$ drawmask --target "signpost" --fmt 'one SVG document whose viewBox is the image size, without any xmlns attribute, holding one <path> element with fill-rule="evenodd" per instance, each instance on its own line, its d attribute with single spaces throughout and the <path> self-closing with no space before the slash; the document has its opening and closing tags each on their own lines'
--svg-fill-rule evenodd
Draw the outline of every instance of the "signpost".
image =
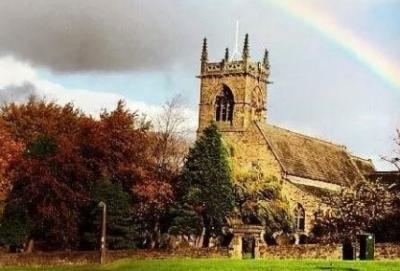
<svg viewBox="0 0 400 271">
<path fill-rule="evenodd" d="M 105 203 L 101 201 L 98 205 L 101 209 L 102 207 L 102 221 L 101 230 L 100 255 L 100 264 L 101 264 L 105 263 L 106 253 L 106 205 Z"/>
</svg>

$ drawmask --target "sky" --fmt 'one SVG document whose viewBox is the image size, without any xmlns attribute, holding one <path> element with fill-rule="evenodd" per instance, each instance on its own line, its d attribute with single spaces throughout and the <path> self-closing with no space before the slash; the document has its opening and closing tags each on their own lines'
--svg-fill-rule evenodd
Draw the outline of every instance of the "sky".
<svg viewBox="0 0 400 271">
<path fill-rule="evenodd" d="M 0 101 L 24 101 L 32 94 L 62 103 L 72 102 L 90 114 L 96 115 L 103 109 L 113 109 L 119 99 L 124 99 L 131 109 L 154 116 L 159 112 L 162 104 L 176 94 L 181 94 L 186 102 L 187 126 L 195 130 L 197 123 L 197 106 L 199 102 L 199 82 L 195 76 L 199 74 L 201 42 L 205 36 L 208 40 L 210 61 L 218 61 L 223 58 L 225 46 L 233 50 L 235 39 L 235 21 L 239 20 L 240 48 L 246 32 L 250 37 L 250 55 L 255 62 L 261 60 L 265 47 L 270 51 L 271 74 L 270 79 L 274 83 L 268 86 L 268 122 L 285 128 L 345 145 L 352 154 L 372 159 L 379 170 L 391 169 L 389 164 L 381 160 L 380 156 L 392 156 L 395 149 L 394 139 L 396 128 L 400 128 L 400 16 L 400 0 L 261 0 L 140 0 L 34 0 L 1 0 L 0 8 Z"/>
</svg>

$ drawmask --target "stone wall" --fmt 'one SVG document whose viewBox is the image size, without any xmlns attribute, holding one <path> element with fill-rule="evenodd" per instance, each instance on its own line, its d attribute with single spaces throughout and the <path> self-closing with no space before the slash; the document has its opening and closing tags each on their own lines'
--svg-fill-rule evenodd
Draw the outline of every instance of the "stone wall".
<svg viewBox="0 0 400 271">
<path fill-rule="evenodd" d="M 298 245 L 276 246 L 264 246 L 260 247 L 260 258 L 269 259 L 326 259 L 337 260 L 342 259 L 342 245 L 333 245 L 311 244 L 306 244 L 304 245 Z M 400 244 L 381 243 L 375 245 L 375 260 L 400 259 Z"/>
<path fill-rule="evenodd" d="M 69 252 L 56 252 L 40 253 L 22 254 L 12 253 L 0 254 L 0 266 L 46 266 L 69 265 L 79 265 L 95 263 L 99 262 L 99 252 L 93 251 L 73 251 Z M 321 259 L 340 260 L 342 257 L 342 245 L 336 245 L 305 244 L 307 245 L 269 246 L 260 246 L 259 251 L 259 257 L 262 259 Z M 229 256 L 228 250 L 212 248 L 205 249 L 193 248 L 185 248 L 187 249 L 167 250 L 130 250 L 108 251 L 107 256 L 107 261 L 111 262 L 123 258 L 152 259 L 175 258 L 225 258 Z M 375 260 L 396 259 L 400 259 L 400 244 L 388 244 L 376 244 L 375 249 Z"/>
<path fill-rule="evenodd" d="M 47 266 L 70 265 L 80 265 L 98 263 L 100 255 L 98 251 L 71 251 L 69 252 L 39 252 L 27 254 L 23 253 L 10 253 L 0 254 L 0 266 Z M 107 262 L 111 262 L 123 258 L 154 259 L 172 258 L 176 257 L 183 258 L 219 258 L 228 257 L 228 249 L 204 248 L 184 248 L 186 249 L 166 250 L 123 250 L 107 251 Z"/>
<path fill-rule="evenodd" d="M 304 245 L 298 245 L 276 246 L 266 246 L 260 247 L 260 258 L 269 259 L 328 259 L 337 260 L 342 258 L 342 247 L 339 245 L 331 245 L 309 244 Z"/>
<path fill-rule="evenodd" d="M 231 159 L 235 169 L 240 170 L 244 172 L 254 170 L 256 166 L 261 168 L 264 173 L 268 176 L 274 176 L 279 180 L 282 174 L 280 166 L 270 150 L 269 150 L 265 140 L 255 124 L 253 123 L 246 132 L 239 132 L 221 131 L 221 133 L 229 151 Z"/>
<path fill-rule="evenodd" d="M 382 243 L 380 244 L 376 244 L 375 247 L 375 259 L 400 259 L 400 244 L 392 244 L 386 243 Z"/>
</svg>

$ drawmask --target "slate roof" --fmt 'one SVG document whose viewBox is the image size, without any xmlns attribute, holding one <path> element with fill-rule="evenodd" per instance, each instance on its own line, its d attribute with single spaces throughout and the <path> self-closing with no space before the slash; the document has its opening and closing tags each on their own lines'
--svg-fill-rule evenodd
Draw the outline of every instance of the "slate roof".
<svg viewBox="0 0 400 271">
<path fill-rule="evenodd" d="M 322 181 L 348 187 L 358 181 L 364 180 L 362 174 L 358 169 L 355 163 L 347 152 L 344 146 L 338 145 L 316 138 L 297 133 L 271 125 L 263 123 L 256 123 L 268 144 L 281 166 L 284 172 L 287 174 L 305 178 Z"/>
<path fill-rule="evenodd" d="M 375 168 L 371 160 L 367 160 L 353 155 L 351 157 L 355 163 L 361 173 L 365 176 L 372 174 L 375 172 Z"/>
</svg>

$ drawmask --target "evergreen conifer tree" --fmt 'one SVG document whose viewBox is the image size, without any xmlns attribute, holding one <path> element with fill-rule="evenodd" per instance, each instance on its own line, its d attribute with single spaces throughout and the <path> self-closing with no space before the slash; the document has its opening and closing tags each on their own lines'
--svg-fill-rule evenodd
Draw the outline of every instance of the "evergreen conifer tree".
<svg viewBox="0 0 400 271">
<path fill-rule="evenodd" d="M 225 222 L 225 218 L 233 211 L 235 200 L 232 185 L 232 178 L 226 150 L 220 135 L 215 124 L 212 124 L 206 128 L 190 150 L 180 178 L 180 205 L 184 208 L 188 208 L 195 211 L 201 219 L 205 232 L 203 245 L 207 247 L 209 238 L 213 232 L 217 233 L 221 225 Z"/>
<path fill-rule="evenodd" d="M 135 225 L 133 219 L 132 205 L 132 200 L 130 195 L 124 191 L 121 185 L 113 183 L 107 180 L 100 180 L 93 185 L 90 192 L 91 202 L 87 207 L 83 214 L 84 220 L 82 225 L 83 235 L 83 248 L 87 248 L 94 249 L 99 247 L 101 220 L 101 209 L 97 206 L 100 201 L 105 202 L 107 206 L 107 224 L 106 228 L 107 236 L 106 240 L 108 249 L 123 249 L 135 247 L 135 237 L 137 237 Z"/>
</svg>

